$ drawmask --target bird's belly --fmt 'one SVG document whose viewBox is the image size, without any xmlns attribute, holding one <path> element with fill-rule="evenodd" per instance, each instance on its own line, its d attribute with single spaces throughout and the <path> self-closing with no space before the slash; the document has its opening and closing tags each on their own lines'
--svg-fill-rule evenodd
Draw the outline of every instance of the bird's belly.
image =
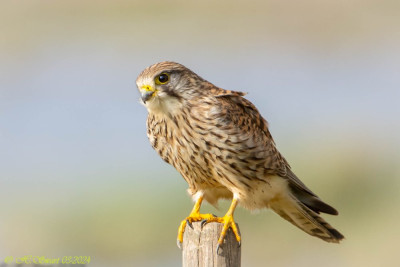
<svg viewBox="0 0 400 267">
<path fill-rule="evenodd" d="M 173 157 L 173 165 L 181 174 L 188 183 L 190 188 L 194 193 L 200 190 L 204 190 L 210 188 L 214 188 L 223 186 L 219 182 L 217 178 L 214 174 L 212 170 L 212 163 L 210 158 L 206 155 L 201 147 L 201 144 L 196 143 L 195 141 L 189 142 L 182 141 L 179 145 L 172 146 L 171 148 Z"/>
<path fill-rule="evenodd" d="M 219 149 L 222 145 L 211 147 L 207 147 L 201 142 L 197 142 L 193 140 L 193 143 L 189 143 L 175 147 L 175 151 L 172 155 L 181 155 L 175 159 L 178 163 L 175 166 L 189 184 L 189 193 L 194 194 L 200 190 L 204 191 L 206 200 L 212 204 L 216 203 L 220 198 L 232 198 L 234 193 L 239 196 L 239 204 L 244 207 L 251 210 L 257 209 L 268 208 L 270 202 L 280 198 L 280 196 L 287 193 L 287 180 L 281 177 L 273 175 L 266 175 L 261 167 L 256 170 L 251 170 L 243 168 L 238 164 L 235 168 L 230 162 L 236 161 L 234 155 L 229 152 Z M 185 147 L 195 146 L 198 150 L 189 149 L 185 149 Z M 194 155 L 193 151 L 198 151 Z M 232 155 L 231 159 L 228 155 Z"/>
<path fill-rule="evenodd" d="M 152 121 L 148 122 L 155 124 L 148 133 L 150 141 L 155 149 L 163 159 L 174 166 L 180 173 L 189 185 L 189 193 L 193 195 L 200 191 L 205 192 L 205 199 L 211 203 L 215 202 L 220 198 L 230 198 L 236 193 L 239 197 L 239 203 L 243 206 L 249 209 L 259 209 L 268 207 L 270 202 L 281 195 L 287 193 L 287 181 L 283 178 L 266 174 L 262 165 L 248 166 L 244 164 L 240 154 L 234 152 L 223 139 L 209 139 L 206 134 L 202 134 L 195 132 L 189 137 L 187 133 L 189 130 L 184 127 L 174 129 L 174 135 L 168 128 L 165 121 Z"/>
<path fill-rule="evenodd" d="M 246 208 L 252 210 L 256 209 L 269 208 L 270 204 L 284 196 L 289 193 L 288 185 L 287 180 L 281 177 L 277 176 L 267 176 L 268 184 L 260 181 L 253 181 L 250 185 L 251 189 L 246 190 L 242 190 L 238 192 L 239 198 L 239 203 Z"/>
</svg>

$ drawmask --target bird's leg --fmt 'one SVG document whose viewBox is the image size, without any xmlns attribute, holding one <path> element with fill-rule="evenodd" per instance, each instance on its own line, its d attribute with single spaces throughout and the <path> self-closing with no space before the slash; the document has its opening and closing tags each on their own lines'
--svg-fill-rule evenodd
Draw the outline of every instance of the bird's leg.
<svg viewBox="0 0 400 267">
<path fill-rule="evenodd" d="M 238 203 L 238 199 L 235 195 L 234 197 L 231 204 L 229 209 L 226 214 L 222 217 L 216 217 L 212 218 L 206 221 L 209 222 L 218 222 L 223 224 L 223 228 L 220 235 L 219 240 L 218 238 L 217 253 L 218 253 L 219 248 L 223 243 L 227 233 L 227 229 L 231 228 L 240 246 L 241 242 L 241 237 L 239 231 L 233 218 L 233 215 L 236 207 Z"/>
<path fill-rule="evenodd" d="M 197 200 L 191 212 L 188 217 L 185 218 L 187 219 L 182 220 L 178 230 L 177 244 L 180 249 L 183 241 L 183 236 L 187 223 L 193 229 L 192 222 L 203 221 L 209 221 L 216 216 L 209 214 L 200 214 L 200 210 L 201 204 L 203 200 L 203 195 L 200 195 Z"/>
</svg>

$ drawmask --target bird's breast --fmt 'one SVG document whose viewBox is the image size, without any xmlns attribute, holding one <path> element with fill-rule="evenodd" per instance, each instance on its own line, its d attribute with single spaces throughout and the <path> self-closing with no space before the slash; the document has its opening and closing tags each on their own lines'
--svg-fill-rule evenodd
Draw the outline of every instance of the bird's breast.
<svg viewBox="0 0 400 267">
<path fill-rule="evenodd" d="M 147 122 L 147 132 L 151 145 L 166 162 L 174 166 L 181 174 L 188 183 L 191 188 L 200 189 L 218 185 L 212 172 L 212 158 L 205 153 L 206 145 L 202 133 L 193 129 L 186 119 L 181 116 L 177 116 L 173 118 L 162 117 L 154 115 L 149 115 Z"/>
</svg>

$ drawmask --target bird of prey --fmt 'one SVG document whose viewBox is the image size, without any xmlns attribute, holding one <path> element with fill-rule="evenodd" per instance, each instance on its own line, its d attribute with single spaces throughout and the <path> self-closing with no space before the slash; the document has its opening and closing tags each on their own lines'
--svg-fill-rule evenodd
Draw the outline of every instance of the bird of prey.
<svg viewBox="0 0 400 267">
<path fill-rule="evenodd" d="M 182 242 L 186 225 L 196 221 L 224 223 L 223 229 L 218 240 L 218 247 L 223 243 L 227 230 L 231 228 L 240 246 L 241 238 L 233 218 L 234 210 L 238 204 L 250 210 L 266 208 L 270 208 L 282 217 L 305 232 L 328 242 L 338 243 L 344 236 L 319 216 L 320 212 L 335 215 L 339 214 L 334 208 L 325 203 L 302 182 L 292 171 L 288 163 L 278 150 L 268 128 L 268 124 L 253 104 L 242 96 L 246 95 L 241 92 L 222 89 L 205 80 L 181 64 L 166 61 L 152 65 L 143 70 L 136 80 L 142 102 L 148 110 L 147 127 L 147 134 L 151 144 L 164 161 L 174 166 L 189 185 L 188 192 L 193 197 L 195 204 L 189 216 L 181 222 L 178 232 L 178 247 Z M 231 205 L 224 217 L 217 217 L 211 214 L 200 214 L 200 207 L 203 199 L 214 205 L 220 199 L 232 199 Z"/>
</svg>

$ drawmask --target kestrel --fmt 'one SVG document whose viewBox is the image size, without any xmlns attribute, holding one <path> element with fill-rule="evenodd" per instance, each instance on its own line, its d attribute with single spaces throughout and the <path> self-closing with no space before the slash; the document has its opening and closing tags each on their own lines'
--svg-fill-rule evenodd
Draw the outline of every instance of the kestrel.
<svg viewBox="0 0 400 267">
<path fill-rule="evenodd" d="M 309 234 L 330 242 L 337 243 L 345 237 L 319 216 L 319 212 L 335 215 L 339 214 L 334 208 L 325 203 L 304 184 L 292 171 L 287 161 L 279 152 L 269 131 L 267 122 L 252 103 L 243 97 L 245 93 L 222 89 L 205 80 L 181 64 L 170 62 L 161 62 L 144 69 L 137 79 L 136 83 L 141 95 L 142 102 L 148 110 L 147 127 L 147 134 L 151 144 L 164 161 L 174 166 L 189 185 L 188 192 L 193 198 L 195 204 L 189 216 L 181 222 L 178 232 L 178 247 L 182 242 L 186 225 L 196 221 L 209 222 L 219 222 L 225 224 L 218 240 L 218 247 L 223 243 L 227 230 L 231 227 L 240 246 L 241 238 L 233 218 L 234 210 L 238 204 L 250 210 L 266 208 L 270 208 L 297 227 Z M 219 217 L 209 214 L 200 214 L 200 207 L 203 200 L 215 205 L 219 199 L 232 199 L 231 205 L 225 216 Z"/>
</svg>

